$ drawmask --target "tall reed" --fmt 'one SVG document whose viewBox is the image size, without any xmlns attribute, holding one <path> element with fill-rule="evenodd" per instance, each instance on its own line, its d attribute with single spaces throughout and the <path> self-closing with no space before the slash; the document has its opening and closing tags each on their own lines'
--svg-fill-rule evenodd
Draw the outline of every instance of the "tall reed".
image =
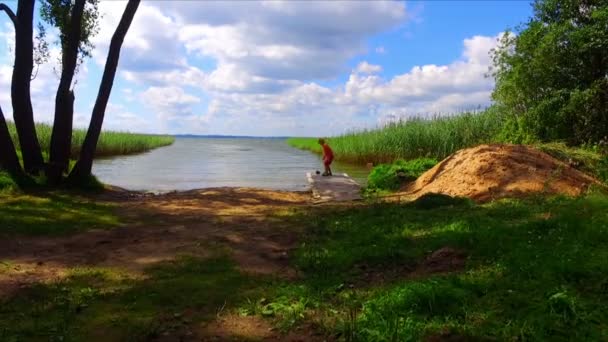
<svg viewBox="0 0 608 342">
<path fill-rule="evenodd" d="M 405 121 L 396 122 L 378 128 L 353 132 L 327 139 L 335 153 L 338 160 L 359 163 L 384 163 L 391 162 L 397 159 L 411 159 L 421 157 L 428 157 L 441 159 L 460 149 L 480 144 L 493 142 L 503 125 L 503 118 L 499 112 L 492 107 L 481 112 L 467 112 L 443 116 L 435 116 L 431 118 L 412 118 Z M 320 153 L 321 151 L 316 138 L 289 138 L 288 143 L 292 146 Z"/>
<path fill-rule="evenodd" d="M 174 137 L 166 135 L 160 135 L 140 134 L 124 132 L 103 131 L 100 136 L 97 147 L 96 157 L 102 157 L 140 153 L 162 146 L 170 145 L 175 141 Z M 37 135 L 39 139 L 43 153 L 47 154 L 49 150 L 52 131 L 52 126 L 42 123 L 36 124 Z M 82 144 L 86 135 L 86 131 L 82 129 L 74 129 L 72 136 L 72 145 L 71 158 L 77 158 Z M 8 122 L 9 131 L 17 148 L 19 148 L 17 134 L 14 123 Z"/>
</svg>

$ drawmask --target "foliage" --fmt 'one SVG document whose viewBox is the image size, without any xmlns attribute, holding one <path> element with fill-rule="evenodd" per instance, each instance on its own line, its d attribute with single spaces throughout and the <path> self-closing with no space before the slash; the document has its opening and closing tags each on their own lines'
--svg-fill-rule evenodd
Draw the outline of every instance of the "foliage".
<svg viewBox="0 0 608 342">
<path fill-rule="evenodd" d="M 174 142 L 175 138 L 171 136 L 163 135 L 135 134 L 137 133 L 105 131 L 101 134 L 97 147 L 96 156 L 101 157 L 132 154 L 144 152 L 159 147 L 170 145 Z M 50 125 L 40 123 L 35 126 L 43 153 L 48 153 L 50 144 L 52 129 Z M 86 131 L 81 129 L 74 129 L 72 135 L 72 146 L 71 157 L 75 159 L 79 156 L 81 146 L 86 135 Z M 9 131 L 16 145 L 19 150 L 17 135 L 15 128 L 14 123 L 8 122 Z"/>
<path fill-rule="evenodd" d="M 18 188 L 18 185 L 8 173 L 3 171 L 0 171 L 0 195 L 2 192 L 14 190 Z"/>
<path fill-rule="evenodd" d="M 503 133 L 504 138 L 514 142 L 527 143 L 537 140 L 543 141 L 564 140 L 571 144 L 596 143 L 608 134 L 608 37 L 608 2 L 604 0 L 537 0 L 534 5 L 534 16 L 515 34 L 509 32 L 505 33 L 493 55 L 494 63 L 493 74 L 497 83 L 492 97 L 501 109 L 508 114 L 508 122 Z"/>
<path fill-rule="evenodd" d="M 423 173 L 437 164 L 437 160 L 428 158 L 419 158 L 407 161 L 400 159 L 391 164 L 382 164 L 374 167 L 368 177 L 368 188 L 373 189 L 396 190 L 404 183 L 414 181 Z"/>
<path fill-rule="evenodd" d="M 562 142 L 553 142 L 549 143 L 536 144 L 535 147 L 544 152 L 584 172 L 589 174 L 606 183 L 608 183 L 608 152 L 603 145 L 598 144 L 593 146 L 571 147 Z"/>
<path fill-rule="evenodd" d="M 61 45 L 61 51 L 64 53 L 67 47 L 68 35 L 70 31 L 71 15 L 74 4 L 73 0 L 42 0 L 40 8 L 40 18 L 49 25 L 59 30 L 59 41 L 53 43 Z M 98 8 L 98 4 L 99 0 L 86 0 L 86 4 L 82 15 L 81 32 L 81 37 L 79 49 L 78 65 L 81 65 L 85 59 L 91 56 L 94 46 L 92 39 L 99 31 L 99 22 L 100 16 Z M 39 25 L 39 32 L 44 32 L 43 26 Z M 39 41 L 44 41 L 44 33 Z M 40 31 L 41 26 L 43 30 Z"/>
<path fill-rule="evenodd" d="M 503 116 L 496 108 L 492 107 L 481 112 L 468 112 L 451 115 L 437 116 L 429 119 L 425 118 L 414 118 L 390 124 L 380 128 L 349 133 L 344 135 L 328 139 L 330 145 L 334 151 L 337 160 L 362 164 L 371 163 L 390 163 L 398 159 L 411 159 L 423 157 L 442 159 L 460 149 L 494 141 L 497 134 L 503 129 Z M 307 149 L 320 154 L 320 149 L 315 138 L 289 138 L 288 143 L 296 148 Z"/>
</svg>

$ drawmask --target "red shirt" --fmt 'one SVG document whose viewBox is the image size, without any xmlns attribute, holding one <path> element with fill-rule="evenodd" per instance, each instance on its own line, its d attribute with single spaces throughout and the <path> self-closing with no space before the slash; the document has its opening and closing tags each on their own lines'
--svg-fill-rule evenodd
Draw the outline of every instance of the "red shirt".
<svg viewBox="0 0 608 342">
<path fill-rule="evenodd" d="M 323 153 L 324 157 L 325 158 L 333 160 L 334 156 L 334 154 L 332 150 L 327 143 L 322 145 L 323 149 Z"/>
</svg>

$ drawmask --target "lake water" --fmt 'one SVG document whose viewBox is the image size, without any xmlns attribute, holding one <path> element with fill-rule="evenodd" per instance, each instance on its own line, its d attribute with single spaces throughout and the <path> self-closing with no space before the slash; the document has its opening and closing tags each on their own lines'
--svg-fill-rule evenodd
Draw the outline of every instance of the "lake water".
<svg viewBox="0 0 608 342">
<path fill-rule="evenodd" d="M 290 147 L 283 139 L 231 138 L 176 138 L 174 144 L 142 154 L 95 160 L 93 172 L 102 182 L 132 190 L 165 191 L 227 186 L 234 187 L 250 187 L 289 190 L 304 190 L 309 187 L 305 176 L 306 172 L 323 169 L 321 157 L 315 154 Z M 335 172 L 346 172 L 360 183 L 364 183 L 368 172 L 364 167 L 342 164 L 334 162 L 331 170 Z"/>
</svg>

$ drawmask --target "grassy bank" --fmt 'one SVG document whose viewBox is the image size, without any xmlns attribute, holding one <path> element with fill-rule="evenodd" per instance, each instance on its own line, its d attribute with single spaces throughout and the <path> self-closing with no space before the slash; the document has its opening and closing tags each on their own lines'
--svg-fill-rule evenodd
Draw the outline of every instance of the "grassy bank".
<svg viewBox="0 0 608 342">
<path fill-rule="evenodd" d="M 97 147 L 96 156 L 98 157 L 124 155 L 139 153 L 147 151 L 159 147 L 170 145 L 174 142 L 174 136 L 141 134 L 121 132 L 103 131 L 100 136 Z M 37 134 L 44 154 L 49 152 L 52 130 L 52 126 L 40 123 L 36 125 Z M 74 129 L 72 137 L 72 147 L 71 158 L 77 158 L 86 134 L 86 130 L 80 129 Z M 9 132 L 18 148 L 18 139 L 14 123 L 8 122 Z"/>
<path fill-rule="evenodd" d="M 336 159 L 343 161 L 361 163 L 382 163 L 391 162 L 398 158 L 409 159 L 420 157 L 429 157 L 441 159 L 462 148 L 494 141 L 496 136 L 501 130 L 503 121 L 501 116 L 494 108 L 478 113 L 463 113 L 452 116 L 437 117 L 430 119 L 413 119 L 403 122 L 393 123 L 381 128 L 350 133 L 329 139 L 329 143 L 336 153 Z M 289 138 L 288 143 L 293 147 L 310 150 L 317 153 L 321 152 L 316 138 Z"/>
<path fill-rule="evenodd" d="M 269 223 L 283 228 L 295 225 L 305 230 L 298 249 L 290 252 L 288 263 L 299 271 L 299 277 L 290 280 L 240 273 L 232 257 L 230 245 L 201 246 L 209 257 L 184 256 L 150 265 L 142 274 L 132 274 L 125 270 L 92 265 L 65 268 L 66 276 L 61 282 L 39 283 L 0 305 L 0 335 L 9 340 L 146 340 L 162 337 L 188 338 L 214 320 L 231 319 L 240 322 L 274 326 L 276 331 L 305 331 L 313 329 L 319 334 L 346 341 L 509 340 L 553 341 L 558 340 L 597 341 L 608 339 L 608 328 L 603 317 L 608 316 L 608 298 L 605 275 L 608 270 L 608 195 L 591 193 L 580 198 L 535 198 L 523 200 L 506 200 L 480 205 L 465 200 L 431 196 L 409 204 L 370 204 L 353 207 L 325 207 L 302 210 L 274 217 Z M 48 234 L 45 228 L 58 224 L 32 219 L 43 215 L 55 199 L 46 200 L 18 199 L 21 204 L 10 204 L 6 198 L 0 207 L 0 218 L 12 213 L 10 220 L 21 220 L 21 224 L 40 226 L 23 234 Z M 93 210 L 88 202 L 72 202 L 57 219 L 84 214 Z M 234 340 L 262 340 L 237 324 L 227 326 L 237 334 Z M 0 260 L 0 276 L 14 267 L 10 260 Z M 179 222 L 188 228 L 200 225 L 200 219 Z M 111 226 L 122 219 L 109 217 L 101 226 Z M 228 222 L 219 220 L 217 224 L 224 229 L 232 229 Z M 79 232 L 79 226 L 68 220 L 68 224 Z"/>
</svg>

